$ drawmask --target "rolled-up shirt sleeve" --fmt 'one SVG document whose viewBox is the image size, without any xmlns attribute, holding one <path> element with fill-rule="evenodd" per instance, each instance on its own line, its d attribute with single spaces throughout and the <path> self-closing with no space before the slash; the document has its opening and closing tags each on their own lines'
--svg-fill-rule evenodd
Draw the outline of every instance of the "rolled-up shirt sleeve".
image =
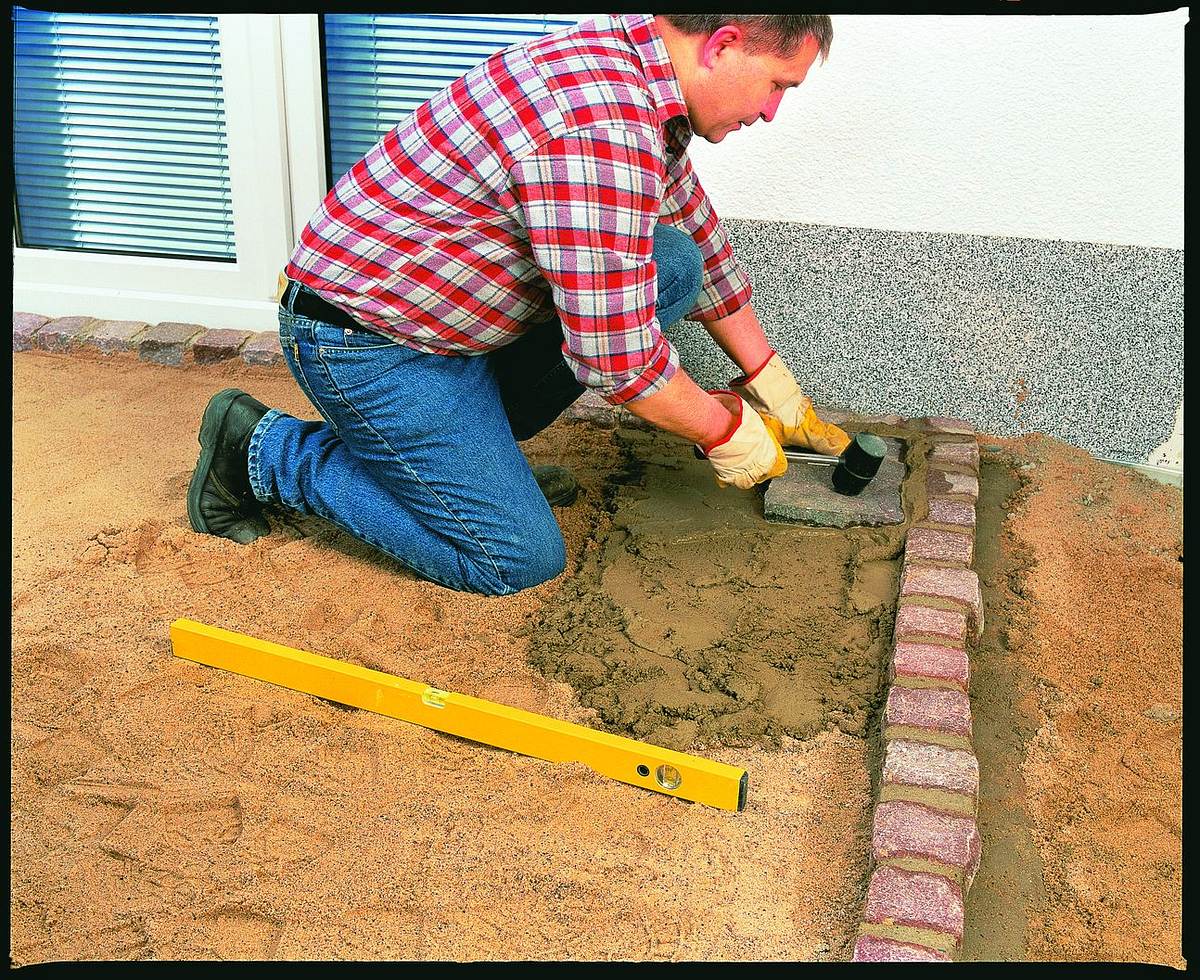
<svg viewBox="0 0 1200 980">
<path fill-rule="evenodd" d="M 735 312 L 750 300 L 752 289 L 750 280 L 733 253 L 731 245 L 706 193 L 702 188 L 688 157 L 684 154 L 670 170 L 662 204 L 661 219 L 690 235 L 700 250 L 704 266 L 703 282 L 694 307 L 686 316 L 692 319 L 718 320 Z"/>
<path fill-rule="evenodd" d="M 563 357 L 579 381 L 612 404 L 621 404 L 658 392 L 678 370 L 678 354 L 663 334 L 655 313 L 657 278 L 653 254 L 653 235 L 659 216 L 665 176 L 658 147 L 649 131 L 634 127 L 627 129 L 592 129 L 567 134 L 544 144 L 514 163 L 510 172 L 536 264 L 549 283 L 564 332 Z"/>
</svg>

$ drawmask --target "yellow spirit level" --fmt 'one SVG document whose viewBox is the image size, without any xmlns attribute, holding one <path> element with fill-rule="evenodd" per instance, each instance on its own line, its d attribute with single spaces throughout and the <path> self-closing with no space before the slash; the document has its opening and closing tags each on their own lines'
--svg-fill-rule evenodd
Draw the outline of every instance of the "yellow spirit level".
<svg viewBox="0 0 1200 980">
<path fill-rule="evenodd" d="M 465 695 L 442 690 L 382 672 L 182 618 L 170 624 L 173 655 L 478 742 L 554 762 L 581 762 L 601 774 L 638 787 L 732 811 L 744 810 L 749 775 L 743 769 Z"/>
</svg>

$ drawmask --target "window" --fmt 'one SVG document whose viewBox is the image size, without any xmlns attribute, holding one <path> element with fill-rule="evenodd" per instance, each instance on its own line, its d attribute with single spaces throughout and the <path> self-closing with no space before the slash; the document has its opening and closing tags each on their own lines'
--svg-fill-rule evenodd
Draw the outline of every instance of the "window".
<svg viewBox="0 0 1200 980">
<path fill-rule="evenodd" d="M 329 182 L 330 186 L 404 116 L 496 51 L 577 24 L 582 18 L 565 15 L 333 14 L 323 15 Z"/>
<path fill-rule="evenodd" d="M 14 158 L 17 240 L 19 246 L 229 260 L 236 258 L 218 23 L 214 16 L 56 13 L 15 7 L 14 12 Z"/>
</svg>

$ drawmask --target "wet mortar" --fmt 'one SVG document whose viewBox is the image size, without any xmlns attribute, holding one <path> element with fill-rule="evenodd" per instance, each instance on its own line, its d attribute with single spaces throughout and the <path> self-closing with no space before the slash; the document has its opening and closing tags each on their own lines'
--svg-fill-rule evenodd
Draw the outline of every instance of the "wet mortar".
<svg viewBox="0 0 1200 980">
<path fill-rule="evenodd" d="M 718 488 L 707 462 L 695 459 L 690 445 L 652 431 L 621 427 L 613 434 L 625 461 L 606 489 L 610 517 L 581 565 L 529 629 L 531 663 L 548 677 L 569 683 L 606 729 L 684 752 L 714 745 L 780 746 L 784 739 L 806 740 L 831 727 L 870 741 L 881 703 L 892 636 L 905 530 L 923 499 L 928 440 L 910 430 L 872 424 L 869 431 L 905 440 L 904 523 L 872 527 L 822 528 L 765 522 L 761 492 Z M 849 419 L 847 432 L 859 431 Z"/>
</svg>

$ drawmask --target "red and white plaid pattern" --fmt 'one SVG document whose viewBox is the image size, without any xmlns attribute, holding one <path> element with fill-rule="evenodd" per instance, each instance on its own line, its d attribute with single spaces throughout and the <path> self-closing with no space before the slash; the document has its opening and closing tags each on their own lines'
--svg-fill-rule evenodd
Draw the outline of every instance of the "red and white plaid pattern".
<svg viewBox="0 0 1200 980">
<path fill-rule="evenodd" d="M 678 369 L 678 357 L 655 317 L 656 271 L 652 257 L 653 229 L 661 219 L 690 234 L 704 258 L 704 283 L 691 317 L 719 318 L 746 304 L 752 291 L 684 151 L 693 133 L 664 43 L 649 15 L 601 18 L 498 52 L 404 118 L 337 182 L 302 234 L 285 273 L 373 328 L 423 352 L 477 355 L 513 342 L 529 325 L 559 316 L 564 328 L 564 357 L 580 382 L 616 405 L 658 391 Z"/>
</svg>

